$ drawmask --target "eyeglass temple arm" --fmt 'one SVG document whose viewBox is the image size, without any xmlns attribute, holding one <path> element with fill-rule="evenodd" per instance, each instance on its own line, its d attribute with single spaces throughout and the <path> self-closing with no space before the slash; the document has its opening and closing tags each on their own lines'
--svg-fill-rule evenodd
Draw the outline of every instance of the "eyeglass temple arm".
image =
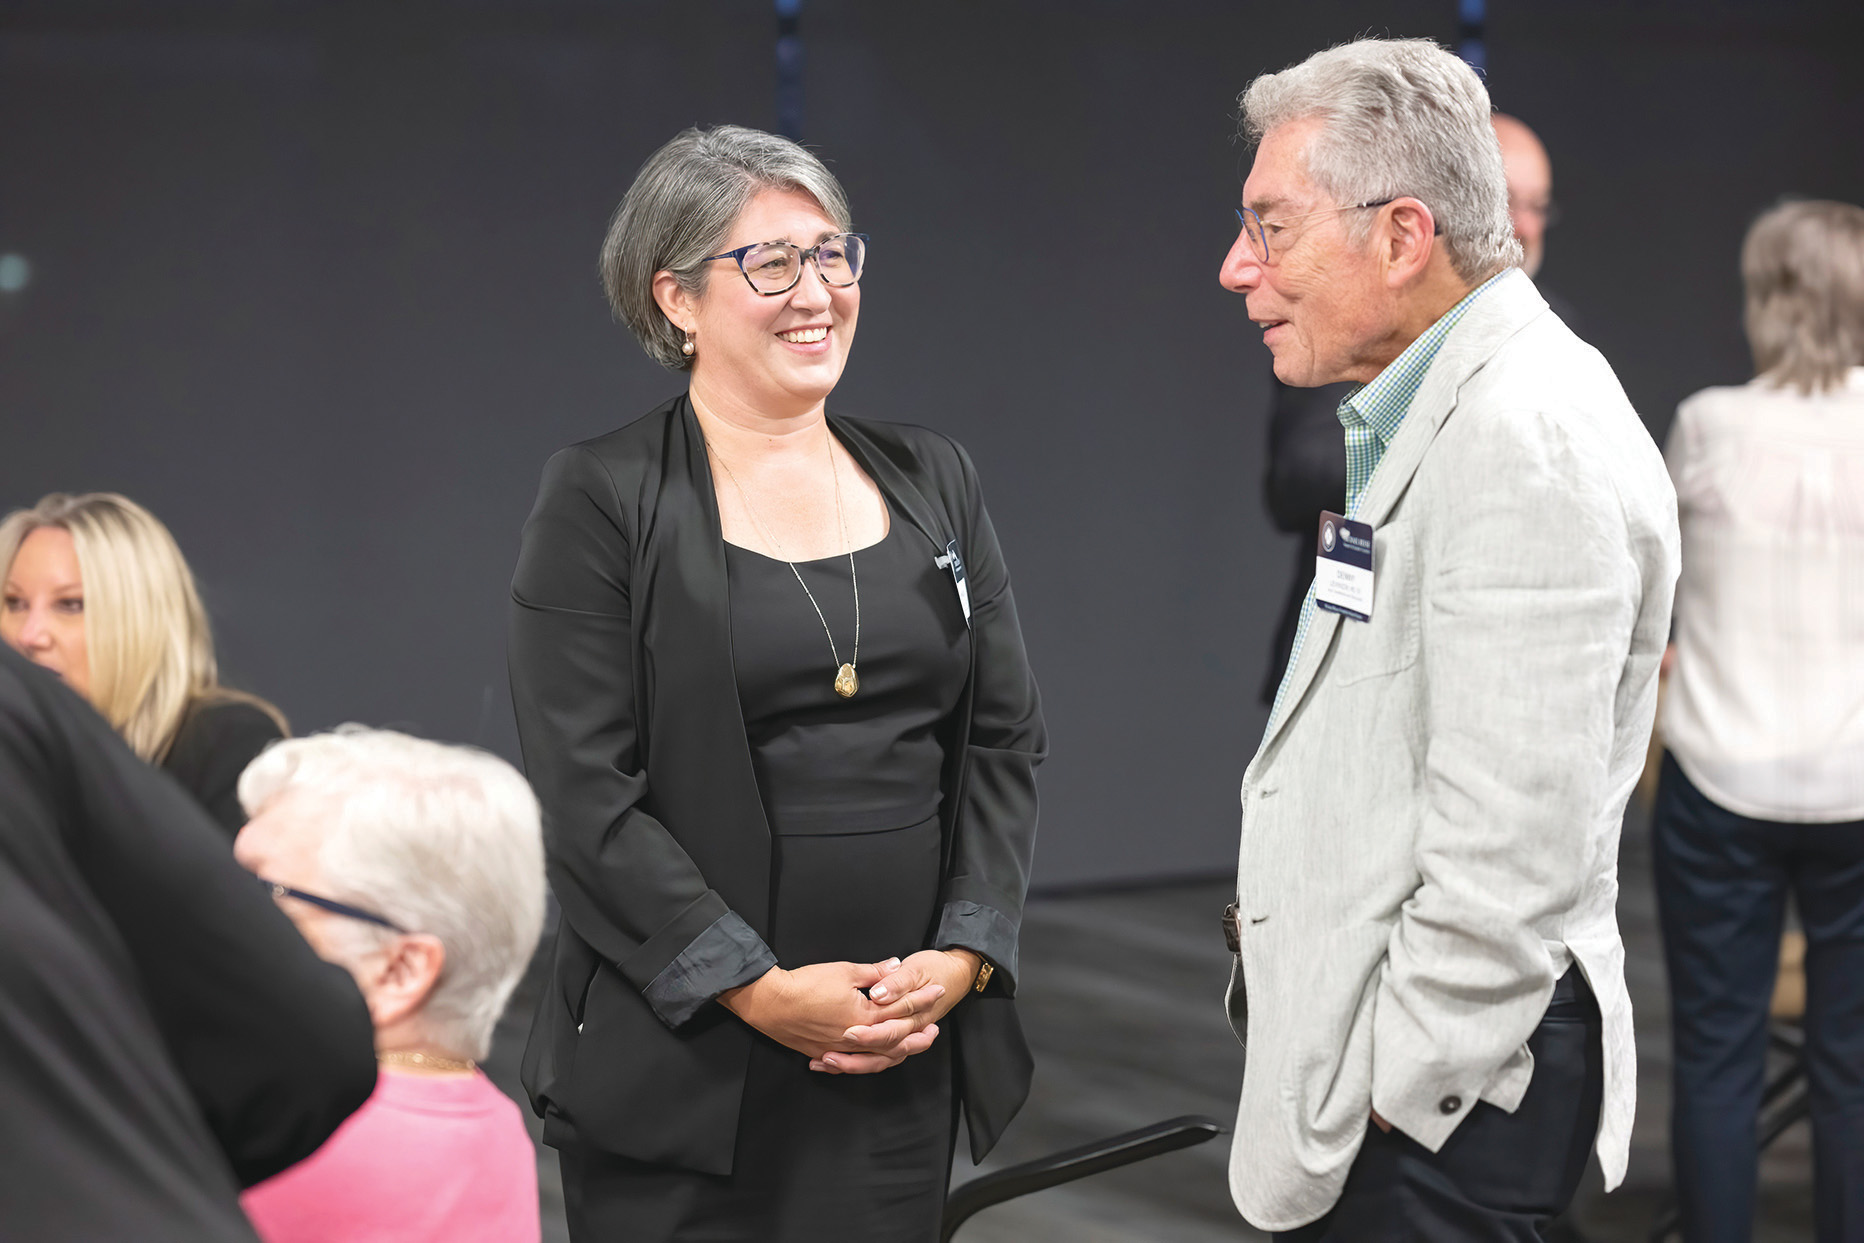
<svg viewBox="0 0 1864 1243">
<path fill-rule="evenodd" d="M 277 897 L 287 896 L 334 913 L 378 925 L 399 933 L 406 933 L 405 929 L 383 917 L 356 907 L 312 894 L 275 882 L 267 881 L 261 878 L 261 882 Z"/>
</svg>

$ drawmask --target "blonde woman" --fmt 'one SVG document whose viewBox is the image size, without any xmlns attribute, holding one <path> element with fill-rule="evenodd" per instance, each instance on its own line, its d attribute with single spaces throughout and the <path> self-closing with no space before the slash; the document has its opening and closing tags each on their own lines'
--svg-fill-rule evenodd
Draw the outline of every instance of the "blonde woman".
<svg viewBox="0 0 1864 1243">
<path fill-rule="evenodd" d="M 142 759 L 167 771 L 232 835 L 245 821 L 235 792 L 239 774 L 266 745 L 286 734 L 285 720 L 270 703 L 220 685 L 210 628 L 191 571 L 167 528 L 147 510 L 119 494 L 52 494 L 0 521 L 0 567 L 6 567 L 0 603 L 0 638 L 86 696 Z"/>
</svg>

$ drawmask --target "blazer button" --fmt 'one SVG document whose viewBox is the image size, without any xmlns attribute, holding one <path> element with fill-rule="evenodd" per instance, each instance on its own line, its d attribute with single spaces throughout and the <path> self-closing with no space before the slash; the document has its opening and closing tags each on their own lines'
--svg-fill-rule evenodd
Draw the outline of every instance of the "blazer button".
<svg viewBox="0 0 1864 1243">
<path fill-rule="evenodd" d="M 1439 1106 L 1441 1114 L 1448 1115 L 1454 1114 L 1460 1110 L 1462 1103 L 1459 1096 L 1451 1095 L 1442 1099 Z"/>
</svg>

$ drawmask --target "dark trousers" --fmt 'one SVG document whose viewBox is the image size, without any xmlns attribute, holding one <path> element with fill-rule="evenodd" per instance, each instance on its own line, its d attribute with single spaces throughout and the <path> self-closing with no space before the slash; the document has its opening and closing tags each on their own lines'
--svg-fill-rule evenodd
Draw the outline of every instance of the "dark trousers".
<svg viewBox="0 0 1864 1243">
<path fill-rule="evenodd" d="M 1535 1060 L 1532 1082 L 1513 1115 L 1480 1101 L 1436 1154 L 1396 1130 L 1386 1133 L 1371 1123 L 1336 1206 L 1318 1222 L 1273 1237 L 1286 1243 L 1540 1243 L 1542 1229 L 1571 1203 L 1596 1136 L 1603 1094 L 1602 1024 L 1596 1000 L 1577 966 L 1559 980 L 1549 1010 L 1528 1041 Z"/>
<path fill-rule="evenodd" d="M 952 1161 L 958 1105 L 953 1089 L 951 1046 L 946 1042 L 879 1074 L 830 1076 L 808 1070 L 806 1057 L 759 1036 L 752 1050 L 732 1175 L 720 1176 L 642 1163 L 570 1142 L 559 1148 L 569 1236 L 578 1243 L 818 1243 L 846 1239 L 872 1243 L 933 1243 L 938 1237 Z"/>
<path fill-rule="evenodd" d="M 1805 1041 L 1813 1132 L 1815 1213 L 1819 1243 L 1864 1240 L 1864 823 L 1792 824 L 1753 819 L 1728 811 L 1704 796 L 1666 754 L 1653 819 L 1653 863 L 1672 1003 L 1674 1066 L 1671 1135 L 1676 1184 L 1687 1243 L 1734 1243 L 1751 1238 L 1757 1178 L 1757 1121 L 1763 1087 L 1770 1000 L 1775 982 L 1787 894 L 1792 893 L 1807 938 Z"/>
</svg>

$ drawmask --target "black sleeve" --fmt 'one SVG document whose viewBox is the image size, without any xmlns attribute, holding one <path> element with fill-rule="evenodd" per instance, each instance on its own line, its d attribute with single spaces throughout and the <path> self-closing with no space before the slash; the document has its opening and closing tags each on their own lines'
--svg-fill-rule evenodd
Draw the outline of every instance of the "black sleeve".
<svg viewBox="0 0 1864 1243">
<path fill-rule="evenodd" d="M 997 969 L 990 986 L 1013 996 L 1019 969 L 1019 937 L 1037 826 L 1037 798 L 1033 769 L 1046 757 L 1047 741 L 1036 683 L 1027 658 L 1006 566 L 971 461 L 959 448 L 970 538 L 965 560 L 973 604 L 974 679 L 970 727 L 951 871 L 945 882 L 942 911 L 934 948 L 970 948 L 990 960 Z"/>
<path fill-rule="evenodd" d="M 1278 530 L 1298 535 L 1315 536 L 1321 510 L 1341 511 L 1345 503 L 1346 479 L 1344 435 L 1336 413 L 1339 404 L 1354 386 L 1331 385 L 1310 389 L 1296 388 L 1275 381 L 1269 431 L 1268 462 L 1264 480 L 1264 502 Z"/>
<path fill-rule="evenodd" d="M 71 855 L 91 891 L 121 935 L 169 1053 L 243 1186 L 259 1181 L 310 1155 L 371 1094 L 376 1079 L 373 1027 L 360 995 L 346 970 L 320 960 L 265 891 L 232 858 L 223 835 L 177 786 L 142 763 L 90 708 L 59 686 L 46 684 L 39 697 L 52 738 L 52 754 L 63 761 L 54 789 Z"/>
<path fill-rule="evenodd" d="M 161 766 L 190 792 L 231 840 L 247 820 L 237 795 L 237 783 L 245 768 L 271 743 L 285 736 L 273 718 L 254 704 L 237 699 L 199 704 L 185 720 Z"/>
<path fill-rule="evenodd" d="M 635 985 L 664 1024 L 676 1028 L 698 1013 L 715 994 L 759 977 L 777 960 L 747 922 L 728 907 L 666 827 L 641 806 L 648 791 L 635 705 L 628 540 L 608 472 L 587 449 L 571 448 L 550 459 L 524 535 L 514 581 L 508 652 L 511 686 L 525 768 L 545 811 L 546 856 L 551 885 L 570 927 Z"/>
</svg>

